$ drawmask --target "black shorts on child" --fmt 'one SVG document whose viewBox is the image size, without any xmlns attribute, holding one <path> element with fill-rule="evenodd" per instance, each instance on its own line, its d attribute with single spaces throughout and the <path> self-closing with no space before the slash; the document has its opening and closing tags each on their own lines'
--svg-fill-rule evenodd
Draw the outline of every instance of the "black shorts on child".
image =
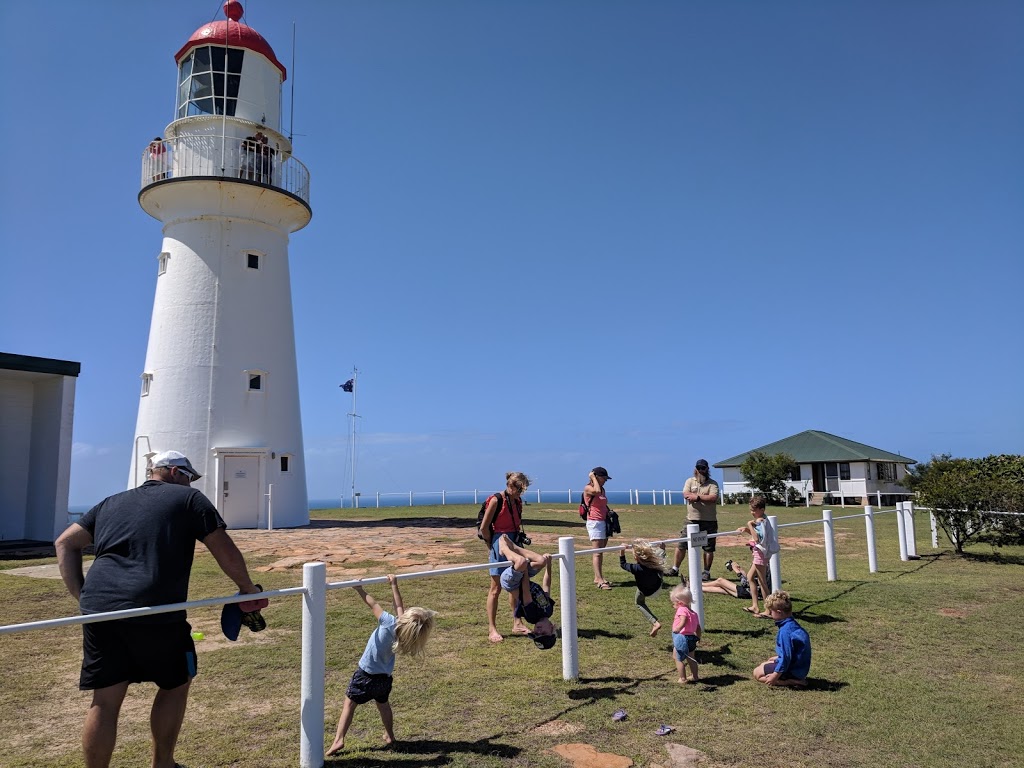
<svg viewBox="0 0 1024 768">
<path fill-rule="evenodd" d="M 371 700 L 381 703 L 387 703 L 392 687 L 392 676 L 385 674 L 370 674 L 358 667 L 352 677 L 345 695 L 356 704 L 363 704 Z"/>
</svg>

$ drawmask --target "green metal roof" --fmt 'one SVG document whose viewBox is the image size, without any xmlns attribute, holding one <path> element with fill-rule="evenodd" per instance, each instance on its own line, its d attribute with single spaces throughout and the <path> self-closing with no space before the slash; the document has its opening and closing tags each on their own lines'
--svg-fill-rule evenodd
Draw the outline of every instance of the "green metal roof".
<svg viewBox="0 0 1024 768">
<path fill-rule="evenodd" d="M 917 460 L 817 430 L 808 430 L 803 432 L 717 462 L 712 466 L 719 468 L 740 466 L 751 452 L 758 451 L 770 454 L 785 453 L 801 464 L 821 462 L 878 461 L 912 464 Z"/>
</svg>

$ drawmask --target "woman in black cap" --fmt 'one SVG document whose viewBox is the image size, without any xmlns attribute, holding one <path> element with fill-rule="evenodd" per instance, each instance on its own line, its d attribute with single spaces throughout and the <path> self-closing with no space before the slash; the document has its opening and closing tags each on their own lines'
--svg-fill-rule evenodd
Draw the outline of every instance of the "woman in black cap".
<svg viewBox="0 0 1024 768">
<path fill-rule="evenodd" d="M 589 539 L 594 547 L 599 549 L 606 547 L 608 536 L 607 526 L 608 510 L 607 498 L 604 489 L 604 485 L 610 478 L 605 467 L 597 466 L 589 474 L 589 481 L 585 487 L 583 503 L 587 512 L 586 523 Z M 593 553 L 594 584 L 602 590 L 610 590 L 612 586 L 603 575 L 603 553 Z"/>
</svg>

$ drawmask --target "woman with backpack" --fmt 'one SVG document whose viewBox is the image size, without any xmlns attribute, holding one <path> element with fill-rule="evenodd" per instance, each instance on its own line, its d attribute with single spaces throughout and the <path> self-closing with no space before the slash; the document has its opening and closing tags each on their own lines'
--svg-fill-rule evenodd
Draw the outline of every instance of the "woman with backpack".
<svg viewBox="0 0 1024 768">
<path fill-rule="evenodd" d="M 506 477 L 506 491 L 494 494 L 487 499 L 481 520 L 478 535 L 489 548 L 489 562 L 496 563 L 505 560 L 499 548 L 499 543 L 502 536 L 507 535 L 515 541 L 522 526 L 522 495 L 530 483 L 529 479 L 523 472 L 507 472 Z M 496 623 L 498 598 L 502 590 L 500 582 L 501 568 L 491 567 L 490 572 L 490 585 L 487 600 L 487 608 L 489 631 L 489 640 L 493 643 L 501 642 L 504 638 L 497 629 Z M 530 630 L 515 614 L 515 595 L 509 593 L 509 601 L 513 616 L 512 633 L 526 635 Z"/>
<path fill-rule="evenodd" d="M 607 470 L 599 465 L 591 471 L 583 493 L 583 504 L 587 512 L 586 525 L 591 544 L 598 549 L 606 547 L 609 536 L 607 522 L 609 515 L 608 505 L 604 485 L 610 478 Z M 603 553 L 597 552 L 592 555 L 595 587 L 604 590 L 611 590 L 613 585 L 603 576 Z"/>
</svg>

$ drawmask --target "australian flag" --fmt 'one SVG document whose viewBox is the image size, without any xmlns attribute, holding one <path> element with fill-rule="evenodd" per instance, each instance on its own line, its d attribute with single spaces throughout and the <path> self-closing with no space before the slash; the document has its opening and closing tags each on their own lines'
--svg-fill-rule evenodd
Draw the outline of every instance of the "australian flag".
<svg viewBox="0 0 1024 768">
<path fill-rule="evenodd" d="M 340 386 L 345 392 L 353 392 L 354 388 L 354 379 L 350 379 Z"/>
</svg>

